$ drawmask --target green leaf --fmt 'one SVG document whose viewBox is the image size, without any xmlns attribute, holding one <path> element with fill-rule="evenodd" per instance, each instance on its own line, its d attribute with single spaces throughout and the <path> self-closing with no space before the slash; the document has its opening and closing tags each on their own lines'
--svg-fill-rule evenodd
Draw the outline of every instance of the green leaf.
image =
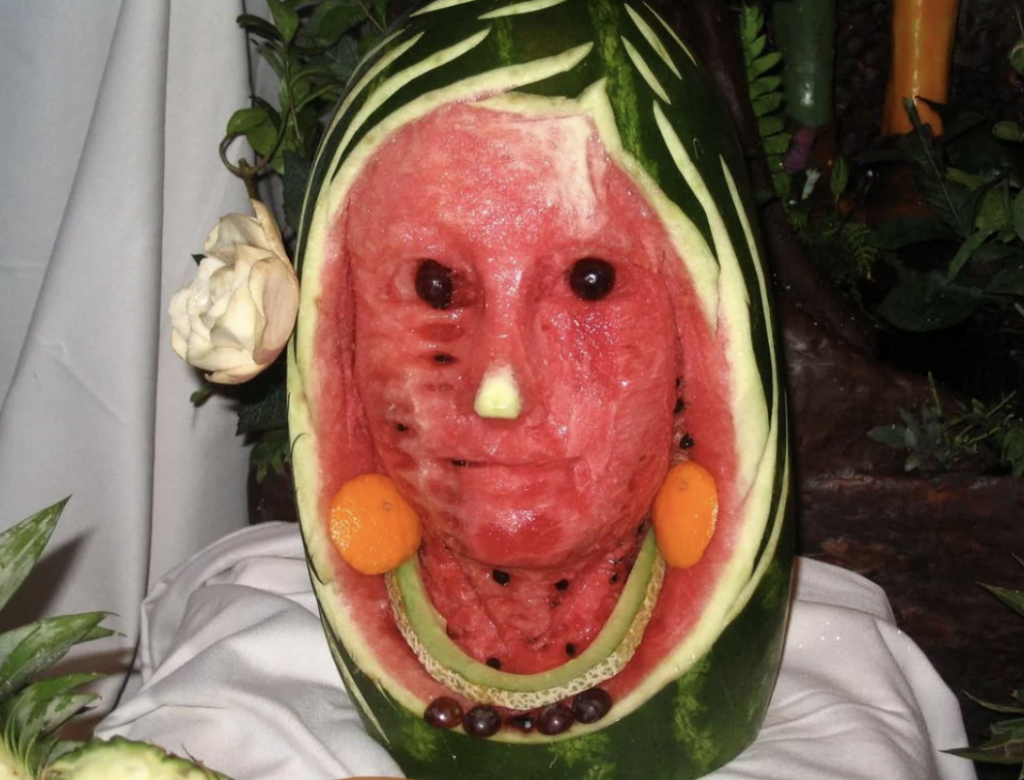
<svg viewBox="0 0 1024 780">
<path fill-rule="evenodd" d="M 294 39 L 299 27 L 299 18 L 297 12 L 292 8 L 279 0 L 267 0 L 275 25 L 281 33 L 281 36 L 286 44 L 290 44 Z"/>
<path fill-rule="evenodd" d="M 259 104 L 253 106 L 236 110 L 229 119 L 227 124 L 226 133 L 231 136 L 245 134 L 251 130 L 263 124 L 271 121 L 266 105 Z"/>
<path fill-rule="evenodd" d="M 879 305 L 877 311 L 885 319 L 898 328 L 913 332 L 926 332 L 953 326 L 970 316 L 988 299 L 985 294 L 973 288 L 947 282 L 937 274 L 905 273 Z"/>
<path fill-rule="evenodd" d="M 749 86 L 749 97 L 754 98 L 770 93 L 778 91 L 782 85 L 782 80 L 780 76 L 763 76 L 763 77 L 752 80 Z"/>
<path fill-rule="evenodd" d="M 996 597 L 1020 616 L 1024 617 L 1024 591 L 1014 590 L 983 584 L 982 587 Z"/>
<path fill-rule="evenodd" d="M 285 173 L 283 179 L 283 210 L 286 224 L 297 230 L 300 220 L 305 197 L 306 185 L 308 181 L 312 165 L 308 160 L 297 154 L 288 151 L 285 156 Z"/>
<path fill-rule="evenodd" d="M 790 143 L 790 137 L 786 134 L 778 134 L 767 137 L 763 141 L 764 150 L 767 155 L 782 155 L 788 150 Z"/>
<path fill-rule="evenodd" d="M 844 156 L 838 155 L 835 159 L 829 182 L 830 190 L 835 201 L 838 201 L 846 190 L 849 181 L 850 167 Z"/>
<path fill-rule="evenodd" d="M 366 19 L 366 14 L 363 8 L 354 0 L 347 0 L 342 2 L 326 2 L 318 6 L 310 22 L 310 26 L 323 45 L 330 46 L 337 42 L 341 36 Z"/>
<path fill-rule="evenodd" d="M 748 71 L 748 78 L 752 80 L 759 77 L 781 64 L 782 56 L 780 52 L 772 52 L 759 57 L 750 64 Z"/>
<path fill-rule="evenodd" d="M 986 287 L 987 292 L 995 294 L 1024 296 L 1024 265 L 1016 265 L 1001 270 L 994 275 Z"/>
<path fill-rule="evenodd" d="M 270 470 L 280 474 L 285 473 L 290 455 L 290 439 L 286 428 L 269 431 L 262 435 L 253 447 L 251 454 L 251 461 L 256 469 L 256 479 L 258 483 L 262 482 Z"/>
<path fill-rule="evenodd" d="M 100 627 L 100 623 L 107 617 L 107 613 L 94 612 L 45 618 L 28 625 L 0 635 L 4 645 L 10 634 L 20 640 L 1 661 L 0 668 L 0 701 L 18 690 L 36 674 L 50 668 L 58 661 L 76 644 L 113 635 L 114 631 Z"/>
<path fill-rule="evenodd" d="M 782 95 L 778 93 L 763 96 L 752 101 L 755 116 L 760 117 L 771 113 L 778 110 L 781 106 L 782 100 Z"/>
<path fill-rule="evenodd" d="M 969 698 L 976 703 L 985 708 L 993 711 L 1008 714 L 1019 714 L 1024 715 L 1024 707 L 1017 705 L 1002 705 L 993 703 L 979 698 L 969 693 L 965 693 Z"/>
<path fill-rule="evenodd" d="M 237 434 L 252 434 L 287 427 L 287 397 L 284 381 L 273 381 L 275 374 L 280 374 L 272 368 L 259 377 L 264 382 L 246 388 L 246 392 L 252 394 L 243 397 L 240 403 Z"/>
<path fill-rule="evenodd" d="M 11 597 L 23 583 L 43 552 L 70 497 L 68 497 L 34 514 L 0 534 L 0 608 L 6 605 Z"/>
<path fill-rule="evenodd" d="M 1024 129 L 1018 123 L 1010 121 L 1001 121 L 995 123 L 992 129 L 993 136 L 1000 140 L 1019 143 L 1024 143 Z"/>
<path fill-rule="evenodd" d="M 98 698 L 98 694 L 87 692 L 74 692 L 81 686 L 103 676 L 102 674 L 74 674 L 42 680 L 28 685 L 12 699 L 5 703 L 2 719 L 8 731 L 17 735 L 17 749 L 19 753 L 32 755 L 33 763 L 44 764 L 52 746 L 50 739 L 55 732 L 75 715 Z M 30 749 L 35 743 L 35 750 Z"/>
<path fill-rule="evenodd" d="M 236 19 L 236 23 L 240 26 L 248 33 L 267 40 L 277 41 L 281 40 L 281 33 L 275 26 L 263 18 L 259 16 L 251 14 L 241 14 Z"/>
<path fill-rule="evenodd" d="M 888 425 L 875 427 L 868 431 L 868 437 L 893 449 L 901 450 L 907 448 L 906 435 L 906 429 L 893 424 Z"/>
<path fill-rule="evenodd" d="M 1012 220 L 1015 232 L 1020 240 L 1024 242 L 1024 190 L 1021 190 L 1014 198 L 1011 209 L 1012 215 Z"/>
<path fill-rule="evenodd" d="M 764 138 L 782 133 L 785 129 L 785 118 L 780 114 L 770 115 L 758 118 L 758 130 L 761 137 Z"/>
<path fill-rule="evenodd" d="M 989 230 L 979 230 L 969 236 L 960 246 L 948 265 L 946 278 L 948 282 L 952 282 L 957 276 L 963 267 L 982 244 L 992 235 L 993 231 Z"/>
<path fill-rule="evenodd" d="M 932 217 L 907 216 L 890 220 L 879 225 L 873 233 L 872 239 L 875 246 L 882 250 L 889 251 L 896 251 L 904 247 L 925 242 L 941 240 L 949 240 L 952 236 L 950 230 L 940 221 Z"/>
</svg>

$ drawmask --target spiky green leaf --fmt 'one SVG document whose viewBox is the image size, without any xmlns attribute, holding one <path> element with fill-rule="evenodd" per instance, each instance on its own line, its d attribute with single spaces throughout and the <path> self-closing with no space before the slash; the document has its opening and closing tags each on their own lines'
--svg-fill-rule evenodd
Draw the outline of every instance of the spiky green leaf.
<svg viewBox="0 0 1024 780">
<path fill-rule="evenodd" d="M 1024 618 L 1024 591 L 1009 589 L 990 585 L 982 584 L 983 588 L 995 596 L 1007 606 Z"/>
<path fill-rule="evenodd" d="M 41 555 L 70 497 L 68 497 L 36 513 L 0 534 L 0 610 L 4 607 L 23 582 Z"/>
<path fill-rule="evenodd" d="M 52 756 L 56 742 L 54 738 L 58 730 L 73 717 L 97 698 L 98 694 L 75 691 L 81 686 L 102 676 L 98 674 L 75 674 L 39 681 L 26 687 L 5 705 L 2 721 L 9 746 L 19 755 L 33 772 L 38 771 Z"/>
<path fill-rule="evenodd" d="M 0 641 L 7 640 L 11 634 L 17 641 L 0 663 L 0 702 L 15 693 L 36 675 L 50 668 L 58 661 L 76 644 L 113 635 L 113 631 L 99 625 L 108 616 L 103 611 L 44 618 L 29 625 L 0 635 Z"/>
</svg>

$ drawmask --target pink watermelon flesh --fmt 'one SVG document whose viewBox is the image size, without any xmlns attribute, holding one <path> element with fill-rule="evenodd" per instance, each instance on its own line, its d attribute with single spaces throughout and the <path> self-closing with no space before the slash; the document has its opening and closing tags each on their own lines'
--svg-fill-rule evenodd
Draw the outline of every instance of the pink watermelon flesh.
<svg viewBox="0 0 1024 780">
<path fill-rule="evenodd" d="M 438 110 L 398 131 L 362 170 L 332 231 L 317 345 L 324 506 L 344 481 L 367 470 L 388 473 L 421 515 L 425 532 L 420 557 L 427 592 L 457 644 L 473 657 L 511 672 L 532 673 L 558 666 L 587 647 L 612 611 L 640 543 L 639 528 L 684 434 L 695 442 L 687 452 L 715 474 L 721 498 L 718 532 L 699 566 L 669 572 L 660 602 L 634 661 L 610 686 L 627 689 L 691 628 L 733 538 L 728 521 L 741 499 L 729 490 L 734 457 L 721 346 L 700 315 L 683 268 L 659 221 L 628 175 L 612 162 L 590 122 L 580 117 L 531 119 L 458 104 Z M 352 609 L 360 612 L 377 651 L 425 701 L 443 692 L 416 664 L 389 616 L 381 578 L 358 575 L 338 559 L 334 566 Z M 509 366 L 519 386 L 524 408 L 515 420 L 482 417 L 474 412 L 474 398 L 486 371 Z M 601 301 L 580 301 L 565 280 L 570 265 L 582 257 L 601 257 L 617 267 L 615 290 Z M 415 294 L 415 270 L 428 257 L 454 270 L 453 305 L 435 310 Z"/>
</svg>

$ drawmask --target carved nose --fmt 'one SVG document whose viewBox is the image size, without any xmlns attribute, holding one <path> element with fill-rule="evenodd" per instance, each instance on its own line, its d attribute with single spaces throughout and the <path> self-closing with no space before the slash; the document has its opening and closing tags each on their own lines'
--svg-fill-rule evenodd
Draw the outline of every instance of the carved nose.
<svg viewBox="0 0 1024 780">
<path fill-rule="evenodd" d="M 474 410 L 477 415 L 483 418 L 508 419 L 517 419 L 521 413 L 523 404 L 519 386 L 511 366 L 507 364 L 493 364 L 485 372 L 478 387 L 474 402 Z"/>
</svg>

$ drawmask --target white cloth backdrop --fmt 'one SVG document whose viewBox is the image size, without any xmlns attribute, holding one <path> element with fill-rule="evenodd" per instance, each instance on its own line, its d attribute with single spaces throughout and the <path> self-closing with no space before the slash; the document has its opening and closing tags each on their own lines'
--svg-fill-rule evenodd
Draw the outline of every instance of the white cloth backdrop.
<svg viewBox="0 0 1024 780">
<path fill-rule="evenodd" d="M 18 614 L 106 609 L 117 614 L 109 623 L 125 635 L 88 651 L 125 654 L 138 638 L 138 607 L 151 582 L 194 552 L 245 523 L 246 452 L 234 434 L 235 417 L 228 404 L 215 398 L 198 410 L 188 400 L 198 380 L 169 350 L 166 308 L 170 295 L 194 275 L 193 254 L 222 213 L 250 210 L 243 185 L 223 168 L 216 153 L 228 116 L 248 101 L 247 41 L 234 21 L 243 8 L 240 0 L 31 0 L 4 0 L 0 5 L 0 274 L 0 529 L 70 493 L 73 497 L 51 544 L 55 590 L 33 579 L 18 603 Z"/>
</svg>

